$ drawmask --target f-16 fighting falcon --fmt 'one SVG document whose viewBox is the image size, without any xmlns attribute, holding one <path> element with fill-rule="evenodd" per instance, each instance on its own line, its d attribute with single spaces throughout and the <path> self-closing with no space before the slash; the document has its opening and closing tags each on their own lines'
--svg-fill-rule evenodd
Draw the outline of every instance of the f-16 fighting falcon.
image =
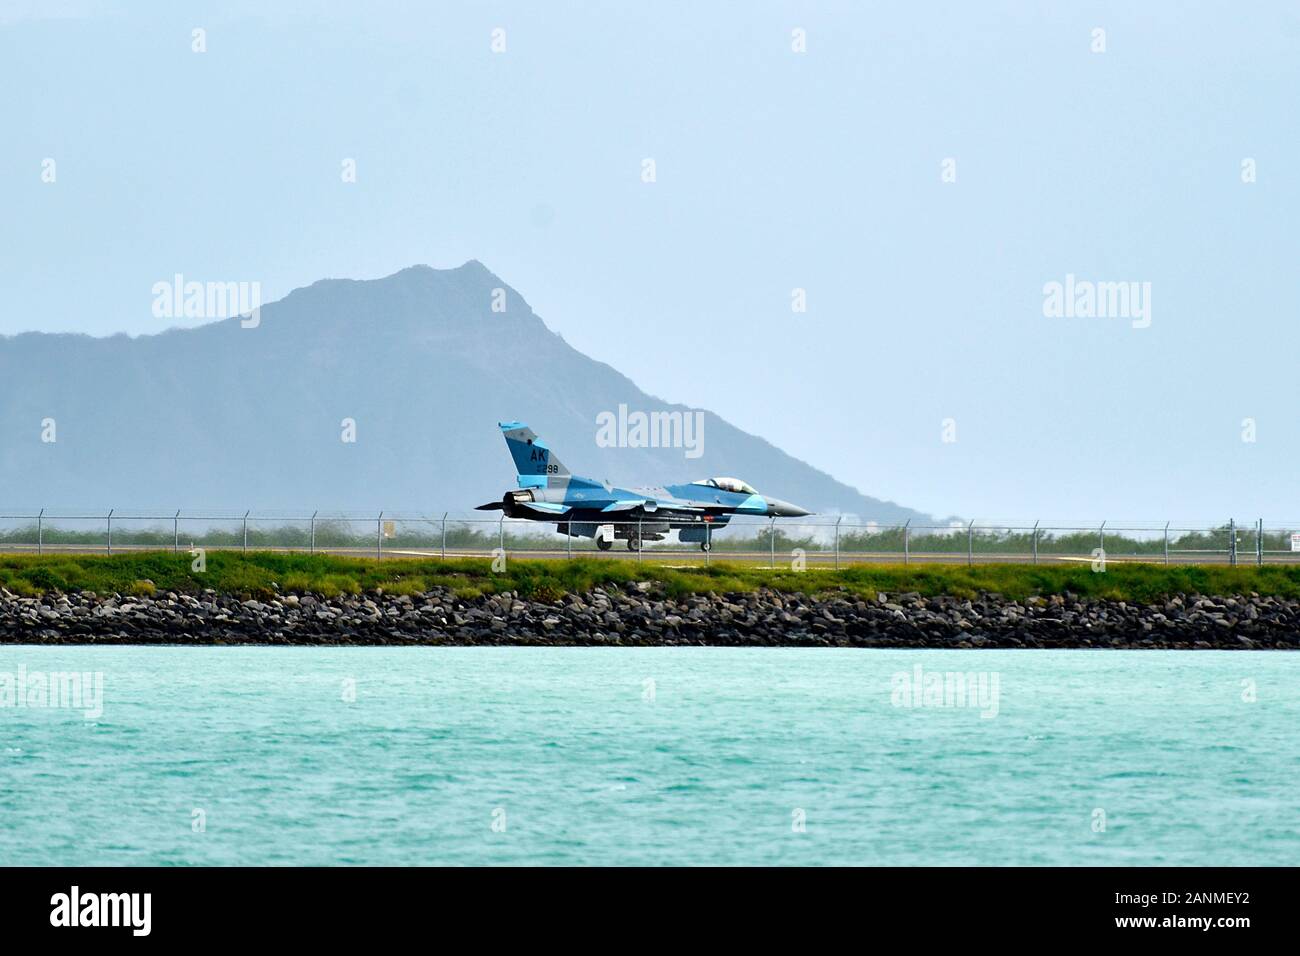
<svg viewBox="0 0 1300 956">
<path fill-rule="evenodd" d="M 600 550 L 610 550 L 615 539 L 626 540 L 629 551 L 640 551 L 643 540 L 660 541 L 671 531 L 677 531 L 681 541 L 698 543 L 702 551 L 710 550 L 712 534 L 726 525 L 734 514 L 796 518 L 811 513 L 787 502 L 761 495 L 751 486 L 738 478 L 718 477 L 686 483 L 649 488 L 623 489 L 601 481 L 572 474 L 526 424 L 518 422 L 499 423 L 516 466 L 519 489 L 506 492 L 501 500 L 479 506 L 477 510 L 502 510 L 507 517 L 556 522 L 558 534 L 594 538 Z"/>
</svg>

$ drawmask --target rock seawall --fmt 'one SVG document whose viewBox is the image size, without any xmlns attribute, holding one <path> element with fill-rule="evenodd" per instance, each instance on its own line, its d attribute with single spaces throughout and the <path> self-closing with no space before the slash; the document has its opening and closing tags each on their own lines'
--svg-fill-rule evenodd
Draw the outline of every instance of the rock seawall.
<svg viewBox="0 0 1300 956">
<path fill-rule="evenodd" d="M 667 597 L 647 582 L 626 589 L 598 589 L 553 601 L 529 600 L 510 593 L 466 599 L 442 588 L 415 595 L 369 594 L 332 597 L 289 593 L 270 600 L 249 600 L 208 591 L 198 595 L 160 593 L 147 597 L 77 593 L 22 598 L 0 589 L 0 644 L 518 645 L 966 647 L 1029 648 L 1080 647 L 1125 648 L 1300 649 L 1300 601 L 1270 597 L 1211 597 L 1184 595 L 1151 604 L 1078 599 L 1067 594 L 1016 601 L 987 593 L 974 600 L 902 594 L 867 600 L 848 594 L 813 596 L 761 590 L 750 593 Z"/>
</svg>

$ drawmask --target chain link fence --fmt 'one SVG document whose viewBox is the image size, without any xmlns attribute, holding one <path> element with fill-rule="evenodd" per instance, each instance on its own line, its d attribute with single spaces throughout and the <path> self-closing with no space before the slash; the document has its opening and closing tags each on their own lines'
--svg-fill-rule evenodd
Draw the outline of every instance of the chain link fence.
<svg viewBox="0 0 1300 956">
<path fill-rule="evenodd" d="M 1036 563 L 1103 560 L 1175 563 L 1255 564 L 1300 562 L 1300 523 L 1228 521 L 1212 528 L 1161 524 L 1097 525 L 956 523 L 883 525 L 844 517 L 820 517 L 801 520 L 736 517 L 726 526 L 704 524 L 682 535 L 655 521 L 565 525 L 449 512 L 360 514 L 318 511 L 308 514 L 190 512 L 152 513 L 109 510 L 100 514 L 45 512 L 0 514 L 0 553 L 116 553 L 146 550 L 273 550 L 378 557 L 485 557 L 499 552 L 521 557 L 563 557 L 605 555 L 699 564 L 716 560 L 831 567 L 863 562 L 914 563 Z"/>
</svg>

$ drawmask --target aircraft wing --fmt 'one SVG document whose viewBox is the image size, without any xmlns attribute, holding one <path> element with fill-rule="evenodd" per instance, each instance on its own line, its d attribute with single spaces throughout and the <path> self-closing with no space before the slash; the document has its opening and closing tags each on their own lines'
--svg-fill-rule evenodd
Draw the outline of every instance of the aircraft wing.
<svg viewBox="0 0 1300 956">
<path fill-rule="evenodd" d="M 679 502 L 662 503 L 651 499 L 628 499 L 613 502 L 601 509 L 603 513 L 610 513 L 636 511 L 640 511 L 646 514 L 675 513 L 704 513 L 706 509 Z"/>
</svg>

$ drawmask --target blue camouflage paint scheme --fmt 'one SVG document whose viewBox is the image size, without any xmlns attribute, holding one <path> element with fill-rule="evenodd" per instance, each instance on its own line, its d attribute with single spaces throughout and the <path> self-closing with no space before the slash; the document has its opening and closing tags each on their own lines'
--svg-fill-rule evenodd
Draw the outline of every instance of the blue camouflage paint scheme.
<svg viewBox="0 0 1300 956">
<path fill-rule="evenodd" d="M 498 423 L 516 467 L 518 490 L 506 492 L 501 500 L 479 506 L 479 510 L 502 510 L 508 517 L 557 522 L 557 531 L 565 535 L 597 538 L 603 549 L 609 547 L 610 532 L 600 529 L 613 527 L 612 538 L 627 539 L 629 549 L 638 550 L 642 540 L 661 540 L 669 531 L 677 531 L 681 540 L 700 543 L 706 550 L 712 533 L 726 525 L 734 514 L 797 518 L 810 513 L 800 507 L 761 494 L 740 479 L 721 477 L 658 487 L 629 489 L 570 473 L 551 449 L 523 422 Z"/>
</svg>

